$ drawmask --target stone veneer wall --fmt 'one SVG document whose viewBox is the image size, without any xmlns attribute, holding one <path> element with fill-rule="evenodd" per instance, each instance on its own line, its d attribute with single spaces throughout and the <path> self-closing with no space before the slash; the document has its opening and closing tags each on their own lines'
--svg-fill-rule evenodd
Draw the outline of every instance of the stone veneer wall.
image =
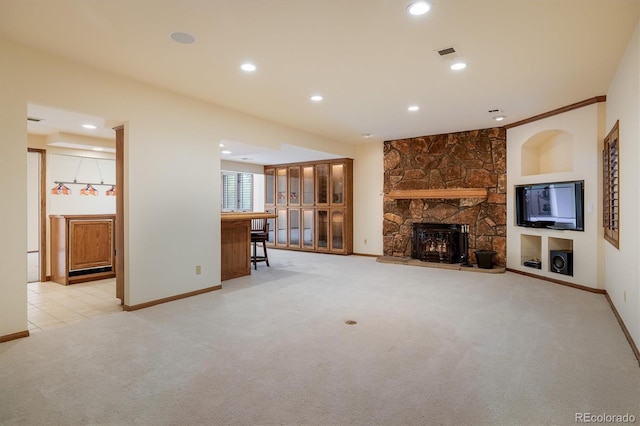
<svg viewBox="0 0 640 426">
<path fill-rule="evenodd" d="M 384 215 L 383 236 L 385 256 L 411 256 L 412 223 L 416 222 L 470 224 L 469 251 L 471 263 L 476 263 L 474 250 L 496 250 L 495 263 L 504 267 L 506 258 L 506 130 L 502 128 L 487 129 L 405 139 L 384 142 L 384 191 L 432 189 L 459 188 L 487 188 L 489 194 L 487 199 L 397 199 L 384 198 Z"/>
</svg>

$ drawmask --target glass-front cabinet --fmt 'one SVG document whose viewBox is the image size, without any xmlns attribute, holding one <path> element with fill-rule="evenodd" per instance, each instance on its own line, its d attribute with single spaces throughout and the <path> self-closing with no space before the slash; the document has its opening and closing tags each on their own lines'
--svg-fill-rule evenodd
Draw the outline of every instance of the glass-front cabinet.
<svg viewBox="0 0 640 426">
<path fill-rule="evenodd" d="M 282 248 L 342 254 L 352 254 L 352 193 L 353 159 L 338 159 L 313 162 L 265 166 L 265 210 L 278 214 L 270 227 L 269 243 L 277 248 Z"/>
<path fill-rule="evenodd" d="M 276 202 L 278 206 L 287 206 L 287 168 L 278 168 L 276 171 L 276 186 L 277 200 Z"/>
<path fill-rule="evenodd" d="M 289 247 L 296 248 L 300 247 L 300 209 L 289 209 L 289 220 L 288 225 L 289 237 L 289 241 L 288 243 Z"/>
<path fill-rule="evenodd" d="M 331 222 L 331 251 L 342 251 L 344 247 L 344 212 L 341 210 L 332 210 L 331 213 L 330 224 Z"/>
<path fill-rule="evenodd" d="M 276 215 L 277 213 L 276 224 L 276 246 L 282 246 L 286 247 L 288 242 L 287 239 L 287 209 L 278 209 Z"/>
<path fill-rule="evenodd" d="M 331 203 L 335 205 L 344 203 L 344 164 L 331 164 Z"/>
<path fill-rule="evenodd" d="M 329 164 L 319 164 L 315 166 L 316 174 L 316 205 L 323 205 L 328 204 L 328 198 L 329 176 Z"/>
<path fill-rule="evenodd" d="M 289 205 L 300 205 L 300 167 L 289 167 Z"/>
<path fill-rule="evenodd" d="M 314 245 L 315 215 L 315 211 L 312 207 L 308 209 L 302 209 L 302 227 L 303 231 L 302 238 L 302 248 L 307 249 L 314 249 Z"/>
<path fill-rule="evenodd" d="M 315 179 L 314 166 L 302 166 L 303 182 L 303 189 L 302 204 L 307 206 L 314 205 L 314 190 L 315 186 L 314 183 Z"/>
<path fill-rule="evenodd" d="M 275 169 L 265 170 L 265 205 L 274 205 L 275 201 Z"/>
<path fill-rule="evenodd" d="M 329 213 L 327 209 L 319 209 L 316 211 L 317 223 L 317 245 L 316 247 L 318 251 L 329 251 Z"/>
</svg>

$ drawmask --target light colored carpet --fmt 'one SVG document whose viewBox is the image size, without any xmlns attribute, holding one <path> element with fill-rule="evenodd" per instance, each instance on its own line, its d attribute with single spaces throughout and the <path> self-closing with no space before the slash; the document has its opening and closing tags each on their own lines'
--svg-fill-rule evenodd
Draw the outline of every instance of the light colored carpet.
<svg viewBox="0 0 640 426">
<path fill-rule="evenodd" d="M 270 250 L 271 267 L 261 264 L 251 276 L 224 282 L 222 290 L 133 312 L 124 312 L 0 344 L 0 425 L 75 424 L 148 425 L 239 425 L 302 424 L 325 425 L 516 425 L 575 424 L 575 413 L 640 415 L 640 368 L 605 298 L 598 295 L 507 272 L 496 275 L 377 263 L 374 258 Z"/>
</svg>

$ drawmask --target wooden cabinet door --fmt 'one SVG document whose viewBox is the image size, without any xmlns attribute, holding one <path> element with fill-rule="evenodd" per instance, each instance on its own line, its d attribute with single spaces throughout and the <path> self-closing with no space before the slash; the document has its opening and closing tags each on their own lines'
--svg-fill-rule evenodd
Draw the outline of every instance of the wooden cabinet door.
<svg viewBox="0 0 640 426">
<path fill-rule="evenodd" d="M 302 204 L 305 206 L 313 206 L 315 198 L 314 195 L 315 181 L 315 177 L 314 166 L 303 166 L 302 169 Z"/>
<path fill-rule="evenodd" d="M 317 164 L 316 167 L 316 205 L 327 205 L 329 202 L 329 164 Z"/>
<path fill-rule="evenodd" d="M 300 248 L 301 240 L 301 224 L 300 209 L 288 209 L 288 246 L 292 248 Z"/>
<path fill-rule="evenodd" d="M 288 198 L 287 195 L 288 192 L 287 187 L 287 168 L 278 168 L 276 171 L 276 192 L 277 196 L 276 203 L 279 206 L 286 206 Z"/>
<path fill-rule="evenodd" d="M 295 206 L 299 205 L 301 201 L 300 186 L 301 182 L 300 175 L 300 167 L 289 167 L 288 174 L 289 179 L 288 192 L 288 204 L 291 206 Z"/>
<path fill-rule="evenodd" d="M 315 231 L 315 209 L 302 209 L 302 232 L 301 236 L 303 249 L 313 250 L 315 247 L 314 241 Z"/>
<path fill-rule="evenodd" d="M 275 230 L 276 246 L 282 246 L 286 247 L 288 243 L 288 215 L 286 207 L 281 209 L 277 209 L 277 217 L 275 223 L 276 228 Z"/>
<path fill-rule="evenodd" d="M 331 164 L 331 192 L 330 201 L 332 205 L 344 205 L 345 178 L 345 165 L 341 163 Z"/>
<path fill-rule="evenodd" d="M 275 205 L 275 169 L 265 169 L 265 205 Z"/>
<path fill-rule="evenodd" d="M 113 244 L 113 220 L 69 220 L 69 271 L 73 271 L 94 268 L 112 266 L 113 256 L 114 251 Z"/>
<path fill-rule="evenodd" d="M 329 210 L 325 209 L 316 209 L 316 251 L 329 251 L 330 248 L 329 243 L 330 234 L 329 223 Z"/>
<path fill-rule="evenodd" d="M 332 252 L 344 253 L 345 249 L 345 241 L 344 210 L 340 209 L 332 209 L 330 212 L 330 247 Z"/>
</svg>

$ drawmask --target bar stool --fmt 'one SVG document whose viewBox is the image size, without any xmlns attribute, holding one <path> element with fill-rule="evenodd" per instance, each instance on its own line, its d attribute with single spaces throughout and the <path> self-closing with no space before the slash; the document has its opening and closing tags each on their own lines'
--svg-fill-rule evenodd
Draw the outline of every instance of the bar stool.
<svg viewBox="0 0 640 426">
<path fill-rule="evenodd" d="M 268 232 L 269 224 L 267 219 L 251 219 L 251 241 L 253 248 L 251 259 L 255 269 L 257 270 L 257 262 L 266 262 L 266 266 L 270 266 L 268 258 L 266 243 L 268 239 Z M 257 251 L 257 243 L 262 243 L 263 256 L 258 256 Z"/>
</svg>

